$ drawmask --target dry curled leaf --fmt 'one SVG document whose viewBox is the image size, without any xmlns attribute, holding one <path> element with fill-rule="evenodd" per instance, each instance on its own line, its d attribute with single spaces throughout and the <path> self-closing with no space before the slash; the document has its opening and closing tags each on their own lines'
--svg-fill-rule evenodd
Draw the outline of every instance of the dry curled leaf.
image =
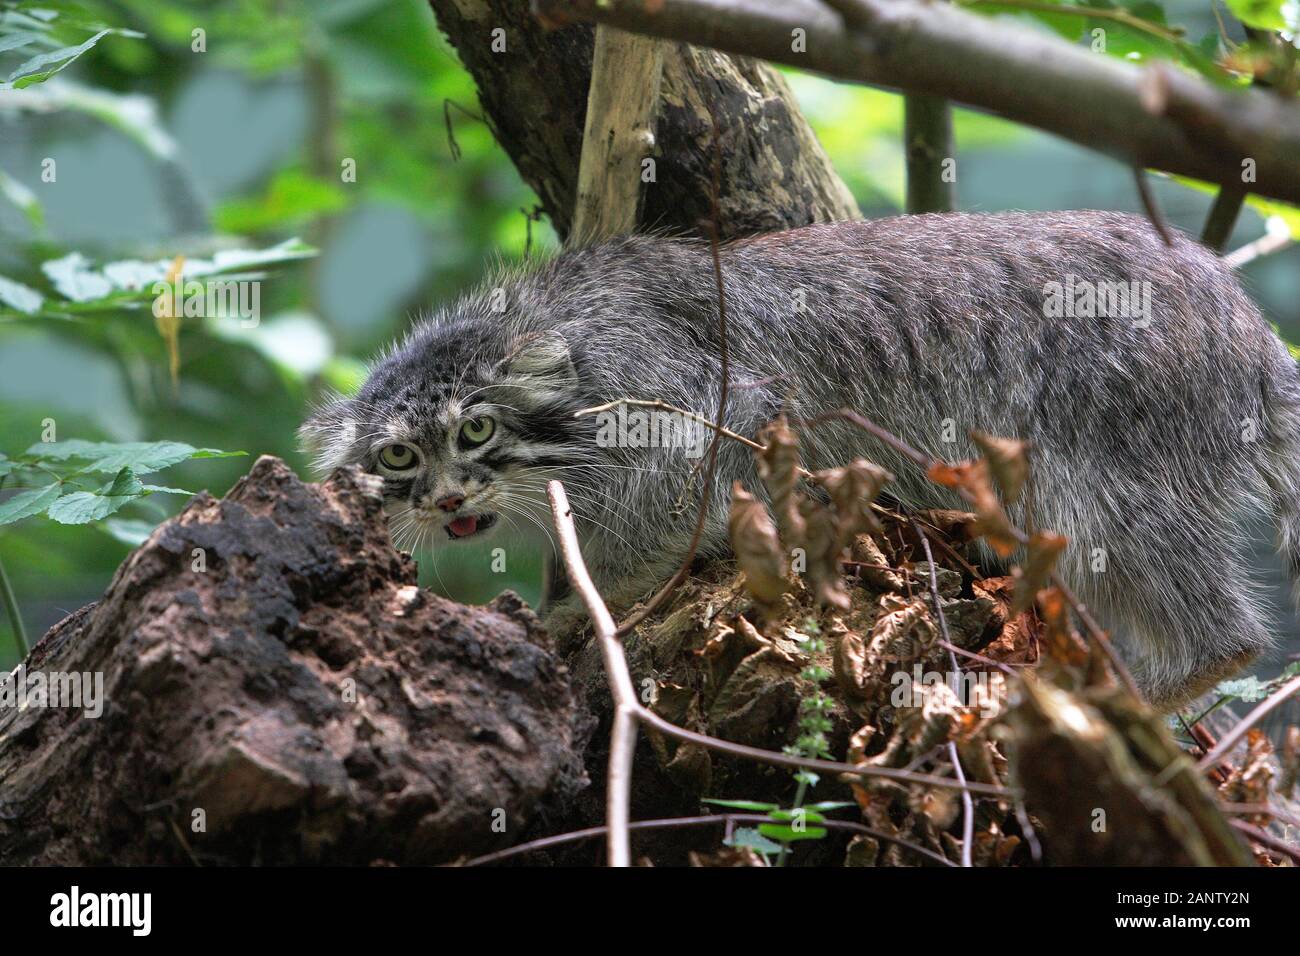
<svg viewBox="0 0 1300 956">
<path fill-rule="evenodd" d="M 1009 505 L 1017 502 L 1029 478 L 1028 441 L 995 436 L 974 430 L 970 434 L 974 443 L 988 464 L 989 472 L 997 487 L 1001 490 L 1004 501 Z"/>
<path fill-rule="evenodd" d="M 800 468 L 797 436 L 783 415 L 759 430 L 758 439 L 766 448 L 756 454 L 759 475 L 771 498 L 773 511 L 781 539 L 789 547 L 795 547 L 804 539 L 804 533 L 799 508 L 800 495 L 796 492 Z"/>
<path fill-rule="evenodd" d="M 813 480 L 828 492 L 837 517 L 841 542 L 845 544 L 856 534 L 880 532 L 881 528 L 872 511 L 871 504 L 884 486 L 893 476 L 885 469 L 863 459 L 857 459 L 846 466 L 814 472 Z"/>
<path fill-rule="evenodd" d="M 844 547 L 834 513 L 824 505 L 810 498 L 804 498 L 800 503 L 799 512 L 804 534 L 803 540 L 796 545 L 803 548 L 805 560 L 803 570 L 810 589 L 819 604 L 847 611 L 850 605 L 849 595 L 845 589 L 842 562 Z"/>
<path fill-rule="evenodd" d="M 927 603 L 922 599 L 907 600 L 895 595 L 883 595 L 880 604 L 884 611 L 876 621 L 871 631 L 869 652 L 871 660 L 905 663 L 919 659 L 929 651 L 937 638 L 937 630 L 931 618 Z"/>
<path fill-rule="evenodd" d="M 1289 798 L 1296 787 L 1297 779 L 1300 774 L 1300 726 L 1291 725 L 1286 730 L 1278 755 L 1282 770 L 1277 789 L 1282 796 Z"/>
<path fill-rule="evenodd" d="M 1220 788 L 1220 795 L 1224 800 L 1235 803 L 1258 805 L 1267 805 L 1274 773 L 1272 744 L 1267 735 L 1259 728 L 1252 728 L 1246 733 L 1247 753 L 1241 763 L 1234 766 L 1226 780 Z"/>
<path fill-rule="evenodd" d="M 1043 637 L 1048 657 L 1064 667 L 1078 667 L 1089 659 L 1088 647 L 1073 625 L 1069 607 L 1062 592 L 1054 587 L 1039 592 L 1038 603 L 1044 625 Z"/>
<path fill-rule="evenodd" d="M 905 575 L 893 567 L 873 537 L 867 534 L 858 534 L 851 543 L 850 559 L 852 569 L 859 579 L 878 589 L 893 591 L 902 591 L 906 585 Z"/>
<path fill-rule="evenodd" d="M 764 608 L 774 607 L 791 586 L 785 574 L 785 560 L 778 534 L 766 507 L 736 482 L 733 487 L 729 521 L 729 535 L 737 563 L 745 575 L 745 586 L 750 595 Z"/>
<path fill-rule="evenodd" d="M 1012 665 L 1032 665 L 1039 659 L 1043 625 L 1033 606 L 1019 612 L 1012 611 L 1012 603 L 1016 582 L 1011 575 L 972 581 L 972 588 L 975 594 L 992 602 L 994 609 L 990 625 L 997 629 L 998 635 L 980 651 L 982 655 L 1003 664 Z"/>
<path fill-rule="evenodd" d="M 999 556 L 1005 558 L 1010 557 L 1020 544 L 1012 524 L 993 485 L 987 460 L 968 461 L 953 465 L 936 461 L 927 472 L 931 480 L 946 487 L 962 490 L 969 496 L 977 518 L 973 530 L 984 537 Z"/>
<path fill-rule="evenodd" d="M 867 656 L 867 642 L 861 633 L 842 628 L 842 632 L 834 636 L 833 663 L 833 674 L 847 696 L 857 699 L 867 699 L 871 685 L 871 669 Z"/>
<path fill-rule="evenodd" d="M 1032 605 L 1038 592 L 1047 586 L 1060 556 L 1069 541 L 1066 537 L 1047 531 L 1037 531 L 1030 538 L 1026 548 L 1026 556 L 1023 565 L 1012 571 L 1017 583 L 1012 604 L 1013 613 L 1020 613 Z"/>
</svg>

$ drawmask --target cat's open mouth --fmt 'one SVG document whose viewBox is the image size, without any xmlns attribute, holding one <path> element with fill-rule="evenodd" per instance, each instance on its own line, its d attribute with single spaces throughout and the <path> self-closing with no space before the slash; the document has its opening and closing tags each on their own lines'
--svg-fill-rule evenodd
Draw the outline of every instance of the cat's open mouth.
<svg viewBox="0 0 1300 956">
<path fill-rule="evenodd" d="M 486 530 L 495 524 L 497 517 L 494 513 L 474 515 L 467 515 L 454 519 L 445 526 L 448 536 L 453 539 L 466 538 Z"/>
</svg>

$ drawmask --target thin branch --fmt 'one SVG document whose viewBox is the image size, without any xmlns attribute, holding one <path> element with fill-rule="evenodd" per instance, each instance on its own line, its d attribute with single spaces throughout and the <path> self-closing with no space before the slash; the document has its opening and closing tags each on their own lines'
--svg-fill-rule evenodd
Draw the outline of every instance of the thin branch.
<svg viewBox="0 0 1300 956">
<path fill-rule="evenodd" d="M 1268 804 L 1249 804 L 1226 802 L 1220 804 L 1220 809 L 1227 813 L 1246 815 L 1264 815 L 1272 817 L 1279 822 L 1292 827 L 1300 828 L 1300 817 L 1295 816 L 1278 809 Z"/>
<path fill-rule="evenodd" d="M 912 522 L 913 527 L 920 537 L 926 557 L 929 573 L 930 592 L 944 642 L 947 646 L 954 682 L 960 672 L 938 589 L 937 574 L 928 537 L 920 526 Z M 971 867 L 974 823 L 974 804 L 969 792 L 963 790 L 963 831 L 961 857 L 961 867 Z M 958 780 L 964 785 L 966 780 L 954 740 L 947 743 L 950 761 Z"/>
<path fill-rule="evenodd" d="M 1230 253 L 1224 257 L 1224 262 L 1233 269 L 1239 269 L 1258 259 L 1289 247 L 1294 241 L 1289 226 L 1281 217 L 1275 216 L 1266 220 L 1266 231 L 1264 235 Z"/>
<path fill-rule="evenodd" d="M 568 501 L 562 484 L 556 480 L 548 483 L 548 494 L 559 541 L 561 556 L 574 589 L 581 595 L 599 637 L 602 658 L 615 706 L 615 711 L 608 765 L 606 808 L 609 865 L 619 867 L 630 866 L 628 830 L 631 775 L 636 733 L 637 703 L 634 689 L 612 617 L 598 593 L 582 558 Z"/>
<path fill-rule="evenodd" d="M 8 618 L 20 659 L 26 658 L 29 650 L 29 644 L 26 631 L 12 586 L 2 561 L 0 561 L 0 596 L 3 600 Z"/>
<path fill-rule="evenodd" d="M 623 406 L 643 407 L 676 414 L 698 423 L 723 436 L 741 443 L 759 453 L 767 451 L 766 446 L 720 425 L 705 417 L 659 400 L 645 400 L 629 398 L 620 398 L 600 405 L 580 410 L 574 413 L 574 418 L 582 418 L 598 414 Z M 805 478 L 811 477 L 812 473 L 806 469 L 800 468 L 800 474 Z"/>
<path fill-rule="evenodd" d="M 1050 132 L 1138 167 L 1159 169 L 1220 184 L 1240 183 L 1241 157 L 1254 158 L 1259 176 L 1251 191 L 1291 202 L 1300 202 L 1300 116 L 1286 100 L 1264 90 L 1223 88 L 1162 61 L 1140 66 L 1090 51 L 1027 26 L 924 0 L 835 0 L 834 9 L 819 0 L 584 0 L 532 0 L 534 9 L 556 23 L 585 20 L 767 60 L 851 81 L 945 98 Z"/>
<path fill-rule="evenodd" d="M 1151 190 L 1149 181 L 1145 170 L 1140 167 L 1134 167 L 1135 184 L 1145 213 L 1166 247 L 1173 247 L 1173 238 Z"/>
<path fill-rule="evenodd" d="M 1232 233 L 1248 193 L 1244 188 L 1225 186 L 1220 188 L 1206 221 L 1201 237 L 1202 244 L 1217 252 L 1222 252 Z"/>
<path fill-rule="evenodd" d="M 977 6 L 982 3 L 993 3 L 1003 7 L 1012 7 L 1016 9 L 1075 16 L 1090 19 L 1106 19 L 1120 23 L 1140 32 L 1144 32 L 1173 44 L 1189 46 L 1182 30 L 1167 29 L 1121 9 L 1110 9 L 1061 3 L 1038 2 L 1034 0 L 957 0 L 958 4 L 964 6 Z"/>
<path fill-rule="evenodd" d="M 20 660 L 25 659 L 30 647 L 25 627 L 14 591 L 2 560 L 0 560 L 0 600 L 3 601 Z M 0 486 L 3 486 L 6 475 L 0 478 Z"/>
<path fill-rule="evenodd" d="M 1042 848 L 1023 801 L 1017 800 L 1014 804 L 1014 811 L 1019 825 L 1029 847 L 1031 858 L 1035 864 L 1042 861 Z"/>
<path fill-rule="evenodd" d="M 1275 692 L 1255 707 L 1220 740 L 1198 763 L 1198 769 L 1207 770 L 1221 762 L 1241 741 L 1251 728 L 1290 697 L 1300 691 L 1300 675 L 1285 683 Z"/>
<path fill-rule="evenodd" d="M 1018 676 L 1014 668 L 983 655 L 969 651 L 945 640 L 941 640 L 939 645 L 952 652 L 993 667 L 1010 676 Z"/>
<path fill-rule="evenodd" d="M 486 865 L 529 853 L 594 838 L 607 833 L 609 827 L 599 826 L 542 838 L 465 861 L 459 865 L 467 867 Z M 634 831 L 643 830 L 676 829 L 724 824 L 729 829 L 737 823 L 771 823 L 770 817 L 754 814 L 710 814 L 692 817 L 666 818 L 631 822 L 628 829 Z M 816 825 L 828 829 L 859 833 L 896 845 L 947 867 L 956 866 L 950 860 L 935 852 L 894 835 L 852 821 L 824 820 Z"/>
</svg>

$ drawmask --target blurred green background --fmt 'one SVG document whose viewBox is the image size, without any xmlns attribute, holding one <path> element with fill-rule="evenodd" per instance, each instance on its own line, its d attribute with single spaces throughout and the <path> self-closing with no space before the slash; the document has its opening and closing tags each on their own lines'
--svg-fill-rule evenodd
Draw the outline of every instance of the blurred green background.
<svg viewBox="0 0 1300 956">
<path fill-rule="evenodd" d="M 421 0 L 187 3 L 168 0 L 81 3 L 83 18 L 144 34 L 105 36 L 63 72 L 23 89 L 0 90 L 0 277 L 48 290 L 41 264 L 76 251 L 94 262 L 210 254 L 221 248 L 262 249 L 295 237 L 320 249 L 319 256 L 270 266 L 261 287 L 261 325 L 251 330 L 223 318 L 182 324 L 178 386 L 169 377 L 167 344 L 146 307 L 57 315 L 0 312 L 0 451 L 13 455 L 40 440 L 44 420 L 55 419 L 60 439 L 124 441 L 171 439 L 196 446 L 282 456 L 305 475 L 294 431 L 321 389 L 356 387 L 364 359 L 408 325 L 420 311 L 475 282 L 494 260 L 546 254 L 556 243 L 548 224 L 526 219 L 536 202 L 484 125 L 452 106 L 449 117 L 461 155 L 453 160 L 444 113 L 448 101 L 477 112 L 476 91 Z M 1062 141 L 992 118 L 959 111 L 956 122 L 959 206 L 968 210 L 1140 207 L 1128 167 Z M 60 617 L 98 596 L 142 529 L 183 507 L 183 496 L 143 497 L 107 521 L 72 526 L 37 517 L 0 527 L 0 549 L 32 640 Z M 900 97 L 792 73 L 793 85 L 812 124 L 868 217 L 898 213 L 904 191 Z M 1290 340 L 1300 339 L 1300 248 L 1293 247 L 1245 269 L 1246 285 Z M 252 457 L 185 462 L 165 472 L 159 483 L 221 495 L 251 465 Z M 1188 231 L 1199 232 L 1212 197 L 1203 191 L 1156 177 L 1154 190 L 1167 219 Z M 467 599 L 483 599 L 503 582 L 472 567 L 423 568 L 425 581 Z M 1210 2 L 1176 2 L 1164 10 L 1197 40 L 1219 29 Z M 1265 230 L 1259 210 L 1246 210 L 1229 247 L 1254 239 Z M 0 666 L 17 661 L 7 623 L 0 621 Z M 46 157 L 57 160 L 56 182 L 41 179 Z M 341 162 L 355 159 L 355 183 L 341 180 Z M 206 51 L 192 50 L 194 29 L 205 30 Z M 0 79 L 18 64 L 6 58 Z"/>
</svg>

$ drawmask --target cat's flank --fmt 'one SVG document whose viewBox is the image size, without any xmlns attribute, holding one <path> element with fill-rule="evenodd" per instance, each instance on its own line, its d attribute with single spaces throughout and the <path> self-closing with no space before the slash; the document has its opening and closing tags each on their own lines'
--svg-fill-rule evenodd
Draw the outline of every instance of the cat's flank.
<svg viewBox="0 0 1300 956">
<path fill-rule="evenodd" d="M 730 394 L 726 425 L 749 437 L 781 411 L 804 420 L 843 406 L 855 408 L 916 447 L 950 462 L 973 456 L 970 429 L 1033 441 L 1033 523 L 1069 536 L 1060 572 L 1115 635 L 1143 691 L 1167 706 L 1231 673 L 1271 642 L 1247 572 L 1243 526 L 1252 516 L 1274 516 L 1293 574 L 1300 565 L 1300 389 L 1296 365 L 1222 261 L 1184 236 L 1167 248 L 1146 220 L 1102 211 L 1045 214 L 929 215 L 811 227 L 731 243 L 721 253 L 729 321 Z M 434 314 L 377 363 L 360 394 L 325 406 L 302 430 L 326 469 L 353 462 L 383 476 L 396 531 L 441 549 L 526 531 L 547 547 L 545 482 L 556 477 L 566 484 L 586 558 L 599 588 L 617 605 L 644 596 L 673 572 L 684 553 L 695 521 L 701 437 L 683 423 L 573 416 L 576 411 L 620 398 L 657 399 L 711 418 L 717 408 L 719 373 L 717 296 L 707 244 L 642 236 L 575 251 L 491 284 Z M 810 469 L 868 457 L 898 476 L 889 493 L 911 508 L 960 505 L 885 446 L 843 422 L 806 431 L 801 450 Z M 733 480 L 758 487 L 750 450 L 730 440 L 721 445 L 702 553 L 726 553 L 726 519 Z"/>
</svg>

